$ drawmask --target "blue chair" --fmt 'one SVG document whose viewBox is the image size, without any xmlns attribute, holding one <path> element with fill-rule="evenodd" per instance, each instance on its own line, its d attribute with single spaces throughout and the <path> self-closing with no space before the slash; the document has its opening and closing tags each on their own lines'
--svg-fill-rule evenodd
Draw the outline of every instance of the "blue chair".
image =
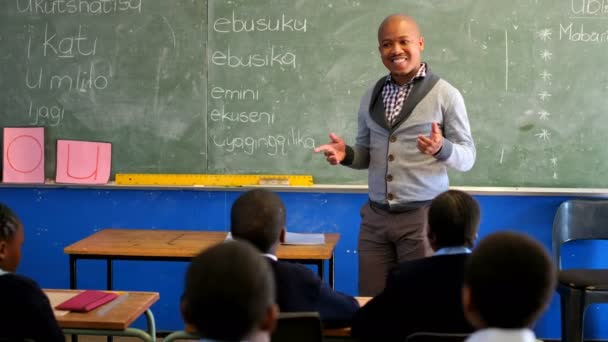
<svg viewBox="0 0 608 342">
<path fill-rule="evenodd" d="M 562 341 L 569 342 L 582 342 L 584 333 L 583 325 L 585 310 L 590 304 L 599 303 L 608 303 L 608 269 L 571 269 L 563 270 L 561 263 L 561 247 L 565 242 L 579 240 L 608 240 L 608 200 L 568 200 L 560 205 L 554 219 L 552 241 L 554 258 L 558 271 L 558 279 L 557 290 L 560 295 L 561 303 L 561 321 L 562 327 L 561 331 Z"/>
</svg>

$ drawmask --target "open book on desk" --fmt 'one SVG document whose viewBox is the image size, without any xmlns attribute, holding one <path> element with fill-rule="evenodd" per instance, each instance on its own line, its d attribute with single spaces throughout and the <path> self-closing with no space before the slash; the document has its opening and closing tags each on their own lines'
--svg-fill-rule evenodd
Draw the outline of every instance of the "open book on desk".
<svg viewBox="0 0 608 342">
<path fill-rule="evenodd" d="M 321 245 L 325 243 L 325 235 L 321 233 L 301 233 L 287 232 L 285 238 L 284 244 L 291 245 Z"/>
<path fill-rule="evenodd" d="M 286 232 L 285 240 L 283 244 L 288 245 L 320 245 L 325 244 L 325 235 L 322 233 L 302 233 Z M 231 240 L 232 236 L 229 231 L 225 240 Z"/>
</svg>

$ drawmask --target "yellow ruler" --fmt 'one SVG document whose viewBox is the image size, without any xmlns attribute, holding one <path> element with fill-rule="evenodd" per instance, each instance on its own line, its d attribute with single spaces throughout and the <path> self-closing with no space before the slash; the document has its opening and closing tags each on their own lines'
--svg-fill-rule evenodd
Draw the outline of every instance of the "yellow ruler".
<svg viewBox="0 0 608 342">
<path fill-rule="evenodd" d="M 168 185 L 183 186 L 190 185 L 213 186 L 238 186 L 261 185 L 278 185 L 301 186 L 313 186 L 313 179 L 312 175 L 260 175 L 238 174 L 116 174 L 116 184 L 121 185 Z"/>
</svg>

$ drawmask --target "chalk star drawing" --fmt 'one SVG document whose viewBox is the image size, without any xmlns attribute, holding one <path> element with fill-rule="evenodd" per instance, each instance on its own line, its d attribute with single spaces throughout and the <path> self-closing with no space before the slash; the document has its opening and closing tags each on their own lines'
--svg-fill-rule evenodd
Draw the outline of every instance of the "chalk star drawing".
<svg viewBox="0 0 608 342">
<path fill-rule="evenodd" d="M 544 110 L 540 110 L 542 111 L 537 112 L 537 115 L 539 115 L 539 119 L 542 120 L 548 120 L 548 118 L 551 114 L 548 112 Z"/>
<path fill-rule="evenodd" d="M 538 37 L 543 41 L 551 40 L 552 31 L 550 28 L 546 28 L 537 32 Z"/>
<path fill-rule="evenodd" d="M 549 132 L 545 129 L 541 129 L 541 132 L 540 132 L 534 135 L 541 140 L 546 141 L 548 141 L 550 138 L 551 133 Z"/>
<path fill-rule="evenodd" d="M 542 77 L 543 81 L 551 81 L 552 74 L 547 72 L 547 70 L 543 70 L 543 72 L 539 74 Z"/>
<path fill-rule="evenodd" d="M 557 164 L 557 159 L 556 157 L 552 157 L 550 160 L 551 164 L 554 166 L 558 165 Z"/>
<path fill-rule="evenodd" d="M 548 61 L 552 59 L 552 53 L 550 51 L 546 50 L 542 51 L 544 52 L 541 52 L 540 56 L 544 61 Z"/>
<path fill-rule="evenodd" d="M 544 102 L 545 101 L 550 97 L 552 96 L 551 94 L 546 91 L 540 92 L 542 93 L 537 94 L 540 100 Z"/>
</svg>

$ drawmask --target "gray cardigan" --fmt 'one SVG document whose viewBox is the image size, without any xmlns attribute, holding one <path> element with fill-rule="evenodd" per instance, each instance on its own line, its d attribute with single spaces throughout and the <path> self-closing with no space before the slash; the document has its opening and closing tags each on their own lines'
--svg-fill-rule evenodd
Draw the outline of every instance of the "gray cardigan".
<svg viewBox="0 0 608 342">
<path fill-rule="evenodd" d="M 369 168 L 368 183 L 370 200 L 381 204 L 388 204 L 392 210 L 410 206 L 416 207 L 431 200 L 440 193 L 448 189 L 449 183 L 447 171 L 448 167 L 461 171 L 466 171 L 472 168 L 475 161 L 476 154 L 464 101 L 459 91 L 446 81 L 436 76 L 427 68 L 426 78 L 416 80 L 412 91 L 406 100 L 394 126 L 390 128 L 386 121 L 381 92 L 386 76 L 379 80 L 362 98 L 358 114 L 358 132 L 355 146 L 347 146 L 346 157 L 342 164 L 357 169 Z M 432 122 L 438 122 L 444 137 L 443 147 L 436 156 L 425 155 L 417 149 L 417 134 L 430 135 Z"/>
</svg>

